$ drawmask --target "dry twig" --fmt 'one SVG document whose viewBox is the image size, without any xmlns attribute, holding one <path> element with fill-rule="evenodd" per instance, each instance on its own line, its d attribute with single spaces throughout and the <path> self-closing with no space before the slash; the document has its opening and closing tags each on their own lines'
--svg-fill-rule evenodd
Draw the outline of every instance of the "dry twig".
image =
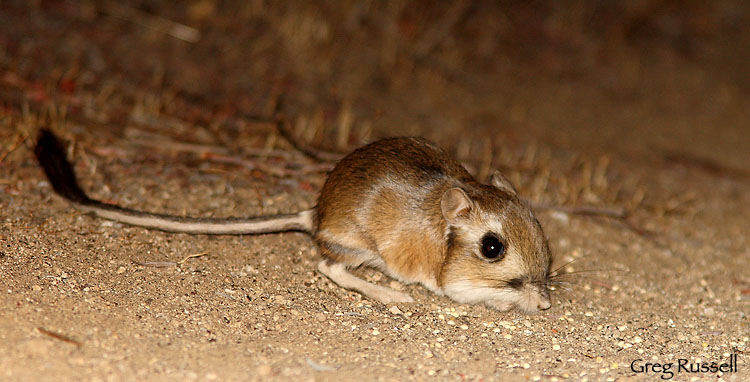
<svg viewBox="0 0 750 382">
<path fill-rule="evenodd" d="M 224 155 L 208 154 L 203 157 L 211 161 L 222 163 L 234 164 L 242 166 L 250 170 L 259 170 L 274 176 L 283 177 L 290 177 L 309 174 L 326 172 L 332 170 L 333 164 L 329 163 L 311 164 L 301 164 L 299 168 L 288 168 L 285 166 L 275 166 L 260 161 L 256 161 Z"/>
<path fill-rule="evenodd" d="M 83 345 L 81 342 L 59 333 L 51 331 L 41 327 L 35 328 L 41 333 L 48 336 L 61 341 L 72 344 L 79 348 Z"/>
<path fill-rule="evenodd" d="M 2 164 L 6 157 L 18 148 L 19 146 L 29 137 L 22 134 L 18 134 L 18 137 L 14 143 L 10 145 L 8 149 L 1 154 L 0 155 L 0 164 Z"/>
<path fill-rule="evenodd" d="M 175 262 L 169 261 L 146 261 L 148 262 L 133 261 L 133 263 L 142 266 L 147 267 L 166 268 L 175 266 L 179 265 Z"/>
<path fill-rule="evenodd" d="M 314 361 L 308 357 L 306 357 L 305 360 L 308 365 L 312 368 L 317 371 L 332 371 L 337 369 L 339 367 L 335 366 L 330 366 L 321 364 Z"/>
<path fill-rule="evenodd" d="M 203 252 L 201 253 L 189 255 L 184 258 L 180 261 L 177 263 L 181 265 L 182 264 L 188 260 L 192 258 L 196 258 L 208 255 L 208 253 L 207 252 Z"/>
<path fill-rule="evenodd" d="M 206 251 L 201 253 L 189 255 L 177 262 L 169 261 L 148 261 L 146 262 L 134 261 L 132 262 L 140 266 L 161 268 L 175 267 L 181 265 L 185 262 L 190 259 L 205 256 L 209 254 Z"/>
<path fill-rule="evenodd" d="M 113 16 L 153 30 L 187 42 L 194 43 L 200 40 L 201 34 L 199 30 L 177 22 L 158 16 L 149 14 L 127 5 L 120 2 L 108 1 L 103 6 L 105 12 Z"/>
<path fill-rule="evenodd" d="M 282 115 L 278 115 L 276 124 L 279 135 L 287 141 L 294 149 L 319 162 L 332 162 L 340 160 L 343 156 L 342 154 L 319 150 L 303 144 L 294 137 L 289 130 L 290 123 L 286 117 Z"/>
<path fill-rule="evenodd" d="M 566 206 L 544 205 L 531 202 L 530 204 L 534 210 L 553 210 L 570 214 L 578 215 L 599 216 L 617 219 L 623 219 L 627 218 L 627 212 L 622 208 L 618 207 L 610 208 L 591 206 Z"/>
<path fill-rule="evenodd" d="M 445 13 L 444 17 L 438 20 L 433 25 L 422 37 L 415 45 L 413 49 L 413 55 L 417 61 L 421 60 L 431 53 L 437 47 L 451 34 L 456 25 L 467 17 L 471 8 L 473 2 L 469 1 L 455 1 L 452 5 Z"/>
<path fill-rule="evenodd" d="M 553 210 L 573 215 L 597 217 L 605 218 L 616 221 L 623 226 L 642 237 L 648 238 L 652 237 L 654 233 L 637 226 L 629 220 L 629 215 L 625 209 L 617 207 L 613 208 L 609 208 L 590 206 L 566 206 L 544 205 L 531 202 L 530 204 L 533 210 Z"/>
<path fill-rule="evenodd" d="M 734 168 L 724 165 L 712 160 L 684 152 L 669 152 L 664 155 L 664 160 L 668 162 L 675 163 L 694 168 L 696 168 L 704 172 L 719 176 L 723 176 L 738 179 L 746 180 L 750 179 L 750 172 L 740 169 Z"/>
<path fill-rule="evenodd" d="M 211 145 L 194 144 L 154 138 L 155 139 L 143 139 L 135 138 L 129 140 L 129 142 L 139 146 L 157 149 L 184 152 L 196 153 L 200 155 L 214 154 L 219 155 L 229 155 L 230 151 L 223 147 Z"/>
</svg>

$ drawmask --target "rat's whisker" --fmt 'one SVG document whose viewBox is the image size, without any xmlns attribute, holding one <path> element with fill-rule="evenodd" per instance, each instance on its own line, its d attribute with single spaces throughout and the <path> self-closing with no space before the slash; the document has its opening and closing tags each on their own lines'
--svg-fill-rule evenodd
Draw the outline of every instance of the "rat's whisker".
<svg viewBox="0 0 750 382">
<path fill-rule="evenodd" d="M 554 274 L 560 271 L 569 265 L 581 259 L 578 259 L 575 258 L 565 263 L 551 271 L 550 274 Z"/>
<path fill-rule="evenodd" d="M 553 275 L 550 276 L 551 279 L 555 278 L 568 276 L 571 275 L 575 275 L 584 273 L 603 272 L 628 272 L 628 270 L 616 269 L 591 269 L 587 270 L 581 270 L 577 271 L 565 272 Z"/>
<path fill-rule="evenodd" d="M 572 286 L 566 285 L 561 285 L 554 285 L 550 286 L 550 290 L 553 291 L 557 292 L 558 290 L 561 291 L 569 292 L 573 291 L 573 290 Z"/>
</svg>

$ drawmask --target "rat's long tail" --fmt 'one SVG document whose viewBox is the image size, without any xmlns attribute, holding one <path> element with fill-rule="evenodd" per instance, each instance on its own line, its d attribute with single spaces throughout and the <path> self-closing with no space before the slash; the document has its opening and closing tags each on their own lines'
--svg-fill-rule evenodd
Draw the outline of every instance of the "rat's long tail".
<svg viewBox="0 0 750 382">
<path fill-rule="evenodd" d="M 181 217 L 170 215 L 142 212 L 108 204 L 89 198 L 77 183 L 75 174 L 70 163 L 67 161 L 63 146 L 57 137 L 48 130 L 44 129 L 40 133 L 35 150 L 35 154 L 55 192 L 75 205 L 78 209 L 92 213 L 103 218 L 128 224 L 172 232 L 180 232 L 198 234 L 255 234 L 293 231 L 312 232 L 314 209 L 308 210 L 293 214 L 285 214 L 245 218 L 232 218 L 222 219 Z"/>
</svg>

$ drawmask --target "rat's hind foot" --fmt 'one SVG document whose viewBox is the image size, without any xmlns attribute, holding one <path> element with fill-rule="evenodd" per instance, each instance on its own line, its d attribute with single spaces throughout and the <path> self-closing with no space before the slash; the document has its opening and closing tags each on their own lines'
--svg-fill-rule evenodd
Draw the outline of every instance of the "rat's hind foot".
<svg viewBox="0 0 750 382">
<path fill-rule="evenodd" d="M 413 299 L 408 295 L 389 288 L 376 285 L 356 277 L 347 271 L 346 264 L 324 260 L 318 263 L 318 270 L 341 287 L 358 292 L 370 298 L 385 304 L 392 303 L 413 302 Z"/>
</svg>

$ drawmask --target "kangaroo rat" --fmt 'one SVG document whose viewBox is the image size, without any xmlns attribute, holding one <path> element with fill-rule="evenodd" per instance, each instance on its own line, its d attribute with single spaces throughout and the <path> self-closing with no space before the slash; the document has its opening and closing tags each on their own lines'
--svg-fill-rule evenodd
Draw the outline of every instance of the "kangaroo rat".
<svg viewBox="0 0 750 382">
<path fill-rule="evenodd" d="M 324 259 L 318 265 L 319 270 L 338 285 L 384 303 L 413 301 L 409 295 L 367 282 L 349 273 L 348 269 L 364 265 L 376 268 L 405 283 L 419 283 L 435 293 L 463 303 L 482 303 L 499 310 L 519 309 L 529 312 L 550 308 L 548 284 L 551 254 L 540 224 L 526 203 L 520 200 L 513 186 L 498 172 L 492 176 L 492 185 L 479 184 L 460 164 L 434 145 L 421 138 L 393 138 L 381 140 L 358 149 L 341 160 L 328 176 L 315 207 L 298 213 L 237 219 L 188 218 L 130 210 L 91 199 L 78 185 L 61 143 L 51 132 L 42 129 L 35 151 L 37 157 L 55 191 L 80 209 L 119 222 L 167 231 L 197 234 L 253 234 L 299 231 L 312 235 Z"/>
</svg>

